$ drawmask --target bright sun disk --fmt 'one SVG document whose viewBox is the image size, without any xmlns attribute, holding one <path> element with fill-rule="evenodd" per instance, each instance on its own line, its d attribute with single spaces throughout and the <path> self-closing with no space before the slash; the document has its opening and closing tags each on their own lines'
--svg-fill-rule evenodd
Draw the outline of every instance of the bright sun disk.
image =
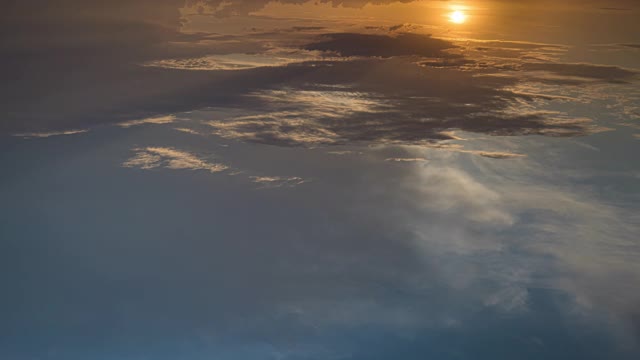
<svg viewBox="0 0 640 360">
<path fill-rule="evenodd" d="M 465 22 L 467 17 L 465 13 L 462 11 L 454 11 L 448 15 L 451 22 L 459 24 L 461 24 Z"/>
</svg>

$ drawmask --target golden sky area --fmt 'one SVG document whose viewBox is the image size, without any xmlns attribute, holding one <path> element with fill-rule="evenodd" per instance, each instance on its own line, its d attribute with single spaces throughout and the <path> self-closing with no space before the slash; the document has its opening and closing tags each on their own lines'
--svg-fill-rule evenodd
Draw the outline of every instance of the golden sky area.
<svg viewBox="0 0 640 360">
<path fill-rule="evenodd" d="M 640 12 L 637 8 L 626 11 L 608 9 L 606 1 L 588 3 L 582 2 L 515 2 L 478 0 L 450 2 L 436 1 L 422 1 L 376 5 L 368 4 L 361 7 L 334 6 L 330 4 L 309 2 L 301 4 L 289 4 L 277 2 L 269 2 L 261 9 L 253 13 L 252 20 L 245 17 L 198 20 L 195 28 L 202 29 L 205 23 L 223 33 L 235 32 L 245 28 L 250 28 L 252 22 L 260 24 L 262 17 L 286 19 L 305 19 L 309 21 L 330 23 L 340 27 L 347 25 L 358 26 L 391 25 L 409 23 L 423 26 L 426 32 L 451 36 L 470 37 L 484 39 L 499 39 L 523 40 L 558 43 L 577 43 L 619 41 L 633 41 L 640 32 L 640 26 L 637 21 Z M 185 29 L 194 29 L 193 25 L 187 25 Z"/>
</svg>

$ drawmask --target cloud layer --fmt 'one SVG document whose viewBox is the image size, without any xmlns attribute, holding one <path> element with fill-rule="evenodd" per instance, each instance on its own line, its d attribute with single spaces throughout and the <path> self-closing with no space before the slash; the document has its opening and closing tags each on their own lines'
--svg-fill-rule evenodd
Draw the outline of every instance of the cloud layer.
<svg viewBox="0 0 640 360">
<path fill-rule="evenodd" d="M 189 152 L 166 147 L 147 147 L 143 148 L 134 149 L 135 155 L 123 163 L 122 166 L 147 170 L 163 167 L 168 169 L 177 170 L 205 170 L 214 173 L 226 170 L 228 167 L 222 164 L 209 162 Z"/>
</svg>

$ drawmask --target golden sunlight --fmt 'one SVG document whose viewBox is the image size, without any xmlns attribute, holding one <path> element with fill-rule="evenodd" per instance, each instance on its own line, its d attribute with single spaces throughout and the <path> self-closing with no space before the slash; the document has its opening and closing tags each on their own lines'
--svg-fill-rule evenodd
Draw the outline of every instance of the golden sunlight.
<svg viewBox="0 0 640 360">
<path fill-rule="evenodd" d="M 461 24 L 465 22 L 467 18 L 467 16 L 464 12 L 460 10 L 452 11 L 449 15 L 449 20 L 454 23 L 459 24 Z"/>
</svg>

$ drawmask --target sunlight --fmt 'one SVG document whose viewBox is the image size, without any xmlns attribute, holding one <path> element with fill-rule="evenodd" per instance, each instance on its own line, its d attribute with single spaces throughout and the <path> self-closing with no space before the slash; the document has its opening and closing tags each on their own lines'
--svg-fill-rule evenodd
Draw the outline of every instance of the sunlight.
<svg viewBox="0 0 640 360">
<path fill-rule="evenodd" d="M 456 10 L 449 14 L 449 21 L 457 24 L 461 24 L 465 22 L 467 18 L 467 16 L 464 12 L 460 10 Z"/>
</svg>

